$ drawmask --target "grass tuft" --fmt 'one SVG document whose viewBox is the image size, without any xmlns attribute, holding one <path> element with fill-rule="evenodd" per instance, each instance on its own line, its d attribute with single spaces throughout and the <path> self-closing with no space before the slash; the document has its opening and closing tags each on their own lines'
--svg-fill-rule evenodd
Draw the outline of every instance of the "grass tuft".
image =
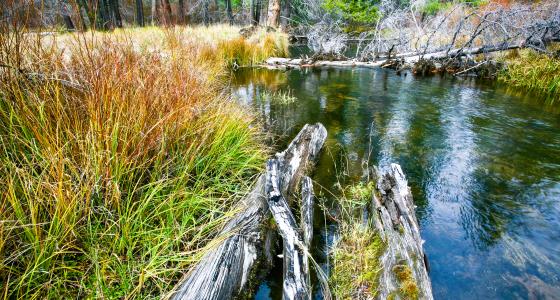
<svg viewBox="0 0 560 300">
<path fill-rule="evenodd" d="M 373 224 L 363 224 L 358 216 L 371 199 L 375 186 L 373 182 L 365 184 L 361 182 L 350 186 L 343 191 L 344 196 L 338 199 L 342 217 L 339 221 L 339 231 L 340 237 L 332 248 L 333 264 L 330 280 L 330 284 L 336 299 L 374 299 L 377 294 L 379 277 L 382 271 L 380 258 L 387 247 L 379 235 L 373 228 Z"/>
<path fill-rule="evenodd" d="M 537 52 L 528 48 L 523 50 L 514 52 L 504 58 L 506 64 L 506 68 L 498 74 L 498 80 L 513 86 L 537 92 L 546 96 L 553 102 L 560 100 L 560 59 L 537 53 Z"/>
</svg>

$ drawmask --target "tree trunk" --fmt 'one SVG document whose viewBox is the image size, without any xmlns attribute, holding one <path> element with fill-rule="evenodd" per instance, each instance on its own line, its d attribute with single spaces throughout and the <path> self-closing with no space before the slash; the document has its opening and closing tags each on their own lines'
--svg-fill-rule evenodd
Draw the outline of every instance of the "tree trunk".
<svg viewBox="0 0 560 300">
<path fill-rule="evenodd" d="M 281 23 L 283 28 L 287 28 L 290 22 L 291 12 L 291 0 L 284 0 L 283 12 L 282 13 L 284 16 L 284 18 L 281 18 L 280 23 L 280 25 Z"/>
<path fill-rule="evenodd" d="M 122 28 L 122 18 L 120 12 L 119 4 L 118 0 L 108 0 L 110 5 L 110 9 L 111 9 L 114 21 L 113 24 L 117 27 Z"/>
<path fill-rule="evenodd" d="M 163 11 L 162 13 L 163 15 L 163 21 L 165 26 L 170 26 L 173 24 L 172 17 L 172 13 L 170 4 L 169 0 L 161 0 L 161 7 Z"/>
<path fill-rule="evenodd" d="M 204 25 L 208 26 L 210 22 L 209 13 L 209 1 L 211 0 L 202 0 L 204 1 L 203 6 L 203 19 Z"/>
<path fill-rule="evenodd" d="M 280 0 L 269 0 L 268 12 L 267 17 L 267 26 L 273 27 L 274 28 L 278 28 L 279 24 L 280 14 Z"/>
<path fill-rule="evenodd" d="M 260 20 L 261 6 L 261 1 L 263 0 L 252 0 L 251 5 L 251 11 L 252 25 L 256 26 L 259 25 Z"/>
<path fill-rule="evenodd" d="M 420 234 L 411 192 L 401 167 L 397 164 L 391 164 L 390 169 L 380 176 L 375 171 L 372 177 L 376 178 L 378 194 L 374 192 L 370 210 L 376 230 L 386 244 L 386 249 L 381 257 L 382 271 L 379 281 L 378 294 L 379 299 L 388 299 L 393 292 L 398 290 L 402 284 L 401 279 L 395 274 L 395 270 L 407 268 L 418 290 L 418 299 L 433 299 L 431 284 L 428 274 L 428 268 L 427 259 L 423 251 L 423 243 Z"/>
<path fill-rule="evenodd" d="M 177 14 L 178 22 L 181 24 L 186 24 L 185 16 L 184 11 L 184 0 L 178 0 L 178 10 Z"/>
<path fill-rule="evenodd" d="M 143 8 L 143 4 L 142 0 L 135 0 L 136 7 L 136 24 L 141 27 L 145 26 L 144 25 L 144 17 Z"/>
<path fill-rule="evenodd" d="M 232 10 L 232 4 L 231 0 L 225 0 L 227 16 L 228 16 L 228 20 L 230 25 L 233 25 L 234 21 Z"/>
<path fill-rule="evenodd" d="M 109 0 L 97 0 L 97 11 L 96 15 L 97 19 L 97 29 L 104 30 L 105 30 L 109 29 L 110 23 L 109 12 L 107 8 L 107 3 L 105 2 Z"/>
<path fill-rule="evenodd" d="M 156 25 L 157 11 L 157 6 L 158 1 L 156 0 L 152 0 L 151 7 L 151 25 L 154 26 Z"/>
<path fill-rule="evenodd" d="M 95 27 L 95 18 L 89 6 L 87 1 L 85 0 L 79 0 L 78 2 L 78 6 L 80 10 L 80 13 L 85 13 L 85 15 L 87 18 L 89 22 L 89 26 L 93 28 Z"/>
</svg>

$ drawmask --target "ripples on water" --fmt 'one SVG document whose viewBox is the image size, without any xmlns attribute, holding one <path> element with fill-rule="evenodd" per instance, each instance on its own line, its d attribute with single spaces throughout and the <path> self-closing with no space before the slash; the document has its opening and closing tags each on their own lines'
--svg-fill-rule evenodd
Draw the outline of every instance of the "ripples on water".
<svg viewBox="0 0 560 300">
<path fill-rule="evenodd" d="M 519 298 L 560 299 L 560 112 L 554 108 L 548 108 L 535 96 L 515 95 L 500 86 L 478 84 L 471 80 L 438 77 L 418 78 L 411 76 L 398 76 L 391 71 L 364 69 L 325 69 L 284 72 L 252 69 L 236 73 L 232 88 L 239 99 L 259 112 L 268 128 L 281 137 L 277 142 L 279 148 L 283 147 L 305 123 L 322 122 L 329 132 L 327 148 L 320 161 L 314 179 L 318 184 L 335 193 L 336 173 L 346 175 L 338 179 L 344 184 L 359 180 L 364 162 L 383 166 L 393 162 L 401 163 L 413 190 L 426 251 L 430 261 L 435 299 Z M 281 299 L 281 269 L 276 271 L 260 289 L 257 299 Z M 265 89 L 291 91 L 299 99 L 295 104 L 282 105 L 260 96 Z M 325 221 L 321 213 L 317 213 L 315 248 L 324 248 L 332 238 L 325 229 Z M 319 259 L 326 269 L 326 256 Z M 329 198 L 329 192 L 323 192 L 323 198 Z"/>
</svg>

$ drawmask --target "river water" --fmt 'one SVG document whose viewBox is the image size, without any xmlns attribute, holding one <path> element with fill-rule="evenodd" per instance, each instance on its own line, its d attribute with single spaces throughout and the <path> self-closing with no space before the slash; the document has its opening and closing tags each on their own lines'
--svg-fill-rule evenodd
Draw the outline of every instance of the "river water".
<svg viewBox="0 0 560 300">
<path fill-rule="evenodd" d="M 336 195 L 339 186 L 358 181 L 365 164 L 386 165 L 393 162 L 401 164 L 412 188 L 425 249 L 430 263 L 430 273 L 435 299 L 560 299 L 560 110 L 547 105 L 537 96 L 508 90 L 506 86 L 450 77 L 415 77 L 410 74 L 397 75 L 394 71 L 379 69 L 318 69 L 279 71 L 256 69 L 242 69 L 235 74 L 231 84 L 237 98 L 260 114 L 264 123 L 275 136 L 275 146 L 281 149 L 307 123 L 322 122 L 328 130 L 328 140 L 313 177 L 319 202 L 328 205 Z M 319 208 L 315 211 L 314 257 L 328 273 L 329 263 L 324 251 L 331 244 L 336 226 Z M 255 299 L 281 299 L 282 270 L 279 262 L 257 292 Z M 271 100 L 270 92 L 287 91 L 297 98 L 295 102 L 286 104 Z M 320 299 L 321 295 L 316 288 L 315 298 Z"/>
</svg>

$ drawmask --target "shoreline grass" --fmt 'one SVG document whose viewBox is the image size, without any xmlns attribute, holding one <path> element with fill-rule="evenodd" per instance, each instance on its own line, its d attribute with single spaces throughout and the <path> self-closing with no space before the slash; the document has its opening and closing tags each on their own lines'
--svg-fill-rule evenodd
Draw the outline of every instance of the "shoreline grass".
<svg viewBox="0 0 560 300">
<path fill-rule="evenodd" d="M 92 298 L 158 298 L 170 291 L 174 284 L 202 254 L 209 241 L 232 213 L 231 207 L 248 189 L 252 179 L 261 169 L 268 152 L 258 125 L 253 116 L 221 94 L 222 79 L 235 58 L 253 64 L 272 51 L 280 52 L 284 37 L 273 33 L 263 35 L 274 44 L 258 38 L 243 40 L 245 50 L 231 53 L 223 48 L 239 41 L 236 28 L 218 26 L 209 28 L 129 29 L 106 33 L 91 32 L 44 37 L 17 32 L 3 33 L 0 37 L 0 57 L 4 65 L 0 70 L 0 178 L 3 183 L 0 187 L 0 289 L 4 297 L 29 299 Z"/>
<path fill-rule="evenodd" d="M 531 49 L 526 49 L 519 51 L 515 51 L 509 56 L 500 59 L 505 62 L 505 69 L 498 73 L 498 81 L 508 84 L 517 88 L 521 88 L 541 94 L 548 98 L 549 103 L 555 103 L 560 100 L 560 58 L 551 57 L 544 54 L 540 54 Z"/>
</svg>

